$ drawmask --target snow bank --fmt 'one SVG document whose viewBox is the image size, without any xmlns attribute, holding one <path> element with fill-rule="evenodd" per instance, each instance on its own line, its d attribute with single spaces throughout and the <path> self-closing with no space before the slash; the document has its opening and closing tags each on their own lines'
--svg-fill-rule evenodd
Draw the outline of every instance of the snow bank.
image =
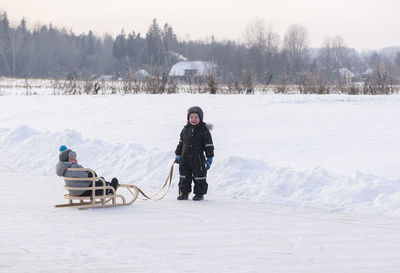
<svg viewBox="0 0 400 273">
<path fill-rule="evenodd" d="M 3 155 L 0 161 L 0 166 L 4 169 L 15 172 L 24 173 L 34 173 L 44 175 L 51 175 L 55 174 L 55 165 L 58 160 L 58 147 L 62 144 L 78 152 L 78 162 L 85 167 L 92 168 L 99 174 L 109 180 L 113 177 L 117 177 L 124 183 L 134 183 L 141 186 L 158 187 L 158 184 L 150 183 L 152 181 L 157 181 L 158 177 L 162 175 L 167 176 L 168 172 L 168 162 L 173 156 L 173 152 L 165 153 L 158 150 L 152 150 L 146 149 L 140 145 L 131 144 L 126 146 L 119 143 L 107 143 L 97 139 L 89 139 L 85 138 L 78 132 L 71 130 L 66 130 L 62 132 L 39 132 L 25 125 L 21 125 L 12 130 L 0 129 L 0 150 Z"/>
<path fill-rule="evenodd" d="M 214 193 L 230 198 L 262 203 L 342 210 L 374 211 L 388 215 L 400 215 L 400 179 L 385 178 L 359 172 L 355 172 L 350 176 L 341 176 L 328 173 L 325 169 L 318 167 L 308 170 L 296 170 L 286 167 L 271 165 L 264 161 L 233 155 L 216 158 L 209 175 L 210 191 L 210 199 Z M 54 168 L 58 158 L 58 146 L 64 144 L 78 152 L 78 162 L 94 170 L 108 180 L 115 176 L 119 178 L 123 183 L 132 183 L 148 191 L 154 192 L 164 182 L 175 154 L 171 151 L 162 151 L 158 149 L 150 149 L 137 144 L 110 143 L 97 139 L 89 139 L 82 136 L 79 132 L 72 130 L 67 130 L 60 132 L 41 132 L 33 129 L 26 125 L 21 125 L 13 129 L 0 128 L 0 170 L 22 173 L 35 173 L 45 175 L 54 175 Z M 175 168 L 173 191 L 177 189 L 178 172 Z"/>
<path fill-rule="evenodd" d="M 297 171 L 286 167 L 272 166 L 262 161 L 231 156 L 214 165 L 213 179 L 218 180 L 216 189 L 233 198 L 249 200 L 257 202 L 319 208 L 324 208 L 332 210 L 354 210 L 363 211 L 372 209 L 388 215 L 400 215 L 400 179 L 389 179 L 359 172 L 355 172 L 350 176 L 337 176 L 329 173 L 324 169 L 319 167 L 309 170 Z"/>
</svg>

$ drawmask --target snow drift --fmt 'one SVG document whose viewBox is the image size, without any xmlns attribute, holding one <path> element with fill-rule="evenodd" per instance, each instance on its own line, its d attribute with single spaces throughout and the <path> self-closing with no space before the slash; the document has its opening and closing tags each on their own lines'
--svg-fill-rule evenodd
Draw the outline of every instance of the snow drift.
<svg viewBox="0 0 400 273">
<path fill-rule="evenodd" d="M 388 215 L 400 216 L 400 179 L 383 177 L 359 172 L 355 172 L 349 176 L 344 176 L 332 174 L 320 167 L 303 170 L 295 170 L 288 167 L 277 166 L 261 160 L 233 155 L 222 157 L 217 157 L 210 171 L 210 179 L 209 199 L 215 193 L 229 198 L 261 203 L 330 209 L 331 210 L 351 210 L 374 211 Z M 119 178 L 121 182 L 134 184 L 151 193 L 158 189 L 167 176 L 169 168 L 173 161 L 174 155 L 173 151 L 164 151 L 157 149 L 150 149 L 138 144 L 131 144 L 111 143 L 97 139 L 86 138 L 79 132 L 72 130 L 68 130 L 56 132 L 42 132 L 25 125 L 20 125 L 13 129 L 0 128 L 0 171 L 11 171 L 21 173 L 32 173 L 44 175 L 55 175 L 54 170 L 58 157 L 58 145 L 64 144 L 78 152 L 78 160 L 82 165 L 93 169 L 99 174 L 109 179 L 114 176 Z M 176 192 L 178 177 L 176 168 L 172 190 Z"/>
</svg>

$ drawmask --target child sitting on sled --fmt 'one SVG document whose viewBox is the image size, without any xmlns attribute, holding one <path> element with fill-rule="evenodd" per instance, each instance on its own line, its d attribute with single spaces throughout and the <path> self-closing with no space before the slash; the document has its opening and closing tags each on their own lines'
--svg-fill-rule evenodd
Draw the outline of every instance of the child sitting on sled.
<svg viewBox="0 0 400 273">
<path fill-rule="evenodd" d="M 77 162 L 77 156 L 76 152 L 69 149 L 63 145 L 59 147 L 60 154 L 59 155 L 59 161 L 56 166 L 56 174 L 61 177 L 63 176 L 67 177 L 80 178 L 85 178 L 93 176 L 91 172 L 83 171 L 70 171 L 66 169 L 71 168 L 85 168 Z M 65 180 L 66 186 L 73 187 L 88 187 L 92 186 L 92 181 L 73 181 Z M 90 190 L 71 190 L 70 194 L 74 196 L 90 196 L 93 192 Z M 111 182 L 106 182 L 106 186 L 112 186 L 116 191 L 118 187 L 119 183 L 117 178 L 113 178 Z M 103 186 L 102 181 L 96 181 L 94 186 Z M 102 195 L 103 190 L 99 189 L 101 190 L 96 190 L 95 195 Z M 112 193 L 110 189 L 107 189 L 106 194 Z"/>
<path fill-rule="evenodd" d="M 180 134 L 180 140 L 175 152 L 176 156 L 175 162 L 179 164 L 179 175 L 180 173 L 179 189 L 180 195 L 176 198 L 179 200 L 187 200 L 190 192 L 191 192 L 191 182 L 194 181 L 194 195 L 193 200 L 197 201 L 205 199 L 203 195 L 207 193 L 208 185 L 206 179 L 207 171 L 210 167 L 212 163 L 214 154 L 214 148 L 211 134 L 207 125 L 203 121 L 203 112 L 201 108 L 197 106 L 193 106 L 188 109 L 187 114 L 187 122 Z"/>
</svg>

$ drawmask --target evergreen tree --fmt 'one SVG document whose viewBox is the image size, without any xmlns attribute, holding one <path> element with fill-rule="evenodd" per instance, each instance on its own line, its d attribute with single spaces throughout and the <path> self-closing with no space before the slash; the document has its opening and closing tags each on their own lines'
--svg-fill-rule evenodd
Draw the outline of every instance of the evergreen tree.
<svg viewBox="0 0 400 273">
<path fill-rule="evenodd" d="M 395 63 L 400 69 L 400 52 L 399 50 L 396 54 L 395 59 Z"/>
<path fill-rule="evenodd" d="M 165 64 L 164 55 L 164 51 L 162 41 L 161 30 L 157 22 L 156 18 L 154 18 L 146 34 L 146 39 L 147 59 L 147 63 L 151 65 L 163 65 Z"/>
<path fill-rule="evenodd" d="M 114 42 L 113 47 L 113 56 L 119 60 L 120 60 L 127 56 L 127 52 L 126 39 L 124 32 L 122 31 L 120 35 L 117 36 Z"/>
<path fill-rule="evenodd" d="M 29 74 L 30 47 L 30 34 L 26 26 L 26 20 L 22 19 L 19 26 L 15 29 L 11 29 L 11 41 L 12 63 L 12 74 L 18 77 L 30 75 Z"/>
<path fill-rule="evenodd" d="M 162 33 L 162 40 L 165 52 L 166 51 L 176 51 L 177 49 L 178 41 L 176 36 L 174 32 L 172 27 L 166 23 L 164 26 Z"/>
<path fill-rule="evenodd" d="M 6 75 L 10 75 L 11 73 L 12 66 L 11 61 L 11 44 L 10 33 L 9 22 L 7 16 L 8 15 L 4 12 L 3 14 L 0 14 L 0 68 L 0 73 Z"/>
<path fill-rule="evenodd" d="M 172 27 L 166 23 L 164 26 L 162 33 L 162 40 L 163 46 L 166 56 L 166 64 L 167 66 L 171 66 L 177 61 L 176 57 L 176 53 L 178 45 L 178 41 Z"/>
<path fill-rule="evenodd" d="M 145 43 L 144 39 L 140 36 L 140 33 L 136 35 L 134 31 L 128 35 L 127 42 L 127 55 L 128 55 L 131 68 L 138 69 L 142 67 L 145 62 Z"/>
</svg>

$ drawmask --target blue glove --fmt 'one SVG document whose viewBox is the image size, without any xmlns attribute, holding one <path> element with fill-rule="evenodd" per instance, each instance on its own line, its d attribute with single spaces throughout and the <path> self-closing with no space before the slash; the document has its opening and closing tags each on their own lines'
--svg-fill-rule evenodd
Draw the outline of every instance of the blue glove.
<svg viewBox="0 0 400 273">
<path fill-rule="evenodd" d="M 212 157 L 208 157 L 205 162 L 204 165 L 206 169 L 206 170 L 210 169 L 213 159 Z"/>
<path fill-rule="evenodd" d="M 178 155 L 176 155 L 174 163 L 180 164 L 180 158 L 182 158 Z"/>
</svg>

